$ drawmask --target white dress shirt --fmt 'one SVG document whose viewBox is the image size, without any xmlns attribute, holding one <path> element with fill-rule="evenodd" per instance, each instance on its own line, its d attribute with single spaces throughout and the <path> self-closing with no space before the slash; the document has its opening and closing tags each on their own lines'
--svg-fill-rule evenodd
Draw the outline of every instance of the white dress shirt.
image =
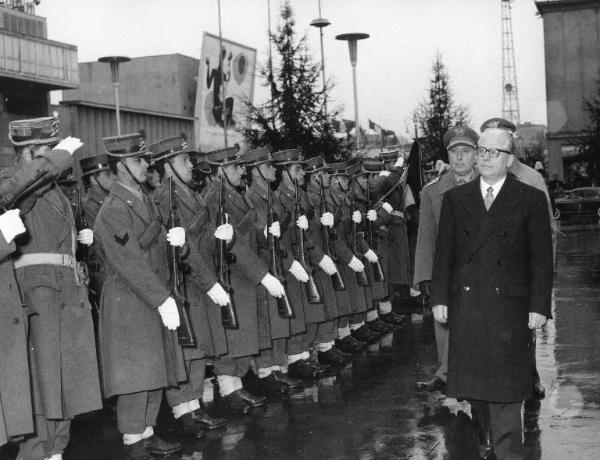
<svg viewBox="0 0 600 460">
<path fill-rule="evenodd" d="M 483 178 L 481 178 L 480 183 L 480 188 L 483 199 L 487 195 L 489 186 L 493 188 L 493 192 L 492 192 L 494 200 L 496 198 L 506 179 L 506 176 L 500 180 L 495 184 L 493 185 L 487 184 Z"/>
</svg>

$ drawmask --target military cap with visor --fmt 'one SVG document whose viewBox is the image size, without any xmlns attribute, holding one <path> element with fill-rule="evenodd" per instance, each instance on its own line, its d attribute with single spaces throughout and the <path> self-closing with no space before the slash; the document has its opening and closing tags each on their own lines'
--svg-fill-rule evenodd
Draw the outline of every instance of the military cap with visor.
<svg viewBox="0 0 600 460">
<path fill-rule="evenodd" d="M 367 174 L 377 174 L 383 170 L 384 166 L 383 162 L 378 160 L 374 158 L 367 158 L 362 162 L 363 172 Z"/>
<path fill-rule="evenodd" d="M 304 165 L 304 170 L 310 174 L 318 172 L 326 169 L 326 165 L 323 158 L 319 155 L 306 159 Z"/>
<path fill-rule="evenodd" d="M 146 134 L 144 130 L 140 129 L 137 133 L 128 134 L 103 138 L 103 143 L 104 149 L 109 157 L 115 159 L 134 158 L 148 155 L 148 150 L 146 146 Z"/>
<path fill-rule="evenodd" d="M 83 177 L 89 175 L 95 174 L 102 171 L 111 169 L 110 168 L 107 154 L 102 154 L 82 158 L 79 161 L 82 173 L 81 176 Z"/>
<path fill-rule="evenodd" d="M 341 161 L 343 162 L 338 162 L 326 163 L 326 166 L 325 171 L 329 174 L 333 176 L 336 176 L 345 175 L 348 167 L 348 163 L 345 161 Z"/>
<path fill-rule="evenodd" d="M 60 140 L 60 128 L 58 115 L 55 111 L 52 117 L 45 117 L 29 119 L 9 121 L 8 136 L 13 146 L 38 145 L 48 145 L 57 144 Z"/>
<path fill-rule="evenodd" d="M 501 118 L 492 118 L 487 120 L 481 125 L 480 130 L 482 132 L 490 128 L 494 128 L 506 130 L 514 135 L 516 134 L 517 129 L 516 125 L 508 120 Z"/>
<path fill-rule="evenodd" d="M 443 140 L 445 146 L 447 150 L 449 150 L 456 146 L 462 145 L 469 146 L 473 148 L 477 148 L 477 143 L 479 139 L 479 136 L 476 131 L 466 126 L 457 126 L 448 130 L 445 134 Z"/>
<path fill-rule="evenodd" d="M 379 160 L 383 162 L 394 162 L 398 159 L 399 155 L 399 150 L 394 150 L 392 151 L 380 152 L 379 156 Z"/>
<path fill-rule="evenodd" d="M 279 166 L 286 166 L 294 164 L 299 164 L 304 165 L 305 159 L 303 153 L 298 149 L 286 149 L 288 150 L 283 150 L 273 153 L 273 158 L 275 163 Z"/>
<path fill-rule="evenodd" d="M 176 156 L 185 153 L 190 153 L 193 151 L 189 147 L 187 141 L 187 137 L 185 133 L 181 133 L 179 136 L 175 136 L 164 138 L 152 144 L 147 147 L 152 159 L 152 163 L 156 163 Z"/>
<path fill-rule="evenodd" d="M 237 165 L 241 165 L 243 161 L 241 154 L 239 145 L 237 144 L 231 147 L 223 148 L 207 152 L 206 157 L 206 161 L 211 165 L 218 166 Z"/>
<path fill-rule="evenodd" d="M 246 152 L 242 153 L 241 157 L 246 166 L 251 167 L 258 166 L 258 165 L 274 161 L 272 153 L 269 149 L 264 147 L 247 150 Z"/>
</svg>

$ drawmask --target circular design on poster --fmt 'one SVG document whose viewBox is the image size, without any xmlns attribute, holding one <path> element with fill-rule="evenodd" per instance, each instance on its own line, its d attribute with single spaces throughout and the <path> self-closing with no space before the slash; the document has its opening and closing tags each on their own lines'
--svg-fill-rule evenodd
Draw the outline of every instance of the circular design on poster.
<svg viewBox="0 0 600 460">
<path fill-rule="evenodd" d="M 233 61 L 233 72 L 234 78 L 238 85 L 241 85 L 245 77 L 248 70 L 248 59 L 244 53 L 238 53 L 235 57 Z"/>
</svg>

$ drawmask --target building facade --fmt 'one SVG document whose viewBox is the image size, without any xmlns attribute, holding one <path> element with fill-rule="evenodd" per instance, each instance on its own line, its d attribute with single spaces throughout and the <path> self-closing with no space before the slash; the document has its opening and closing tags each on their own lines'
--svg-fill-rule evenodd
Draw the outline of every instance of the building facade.
<svg viewBox="0 0 600 460">
<path fill-rule="evenodd" d="M 8 123 L 12 120 L 45 116 L 50 114 L 49 91 L 76 88 L 79 83 L 76 46 L 49 40 L 47 36 L 46 18 L 35 15 L 35 1 L 3 0 L 0 4 L 0 168 L 12 165 L 14 161 L 13 149 L 8 138 Z"/>
<path fill-rule="evenodd" d="M 548 129 L 547 135 L 548 151 L 548 168 L 550 175 L 556 173 L 562 178 L 565 174 L 564 167 L 566 162 L 571 162 L 579 154 L 578 141 L 589 126 L 589 118 L 585 108 L 585 101 L 591 99 L 598 86 L 600 78 L 600 0 L 557 0 L 536 2 L 537 8 L 543 19 L 545 51 L 546 89 Z"/>
</svg>

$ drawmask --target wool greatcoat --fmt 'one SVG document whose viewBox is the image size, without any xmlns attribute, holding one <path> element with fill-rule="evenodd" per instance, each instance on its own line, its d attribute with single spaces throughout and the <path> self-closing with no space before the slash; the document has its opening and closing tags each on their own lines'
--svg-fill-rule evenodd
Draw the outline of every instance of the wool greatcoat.
<svg viewBox="0 0 600 460">
<path fill-rule="evenodd" d="M 269 294 L 264 286 L 260 285 L 257 288 L 257 299 L 259 311 L 259 322 L 261 337 L 261 349 L 272 348 L 271 340 L 290 337 L 290 319 L 281 317 L 278 312 L 276 299 Z M 244 196 L 251 202 L 257 213 L 255 227 L 256 242 L 260 258 L 266 264 L 270 264 L 270 256 L 267 239 L 264 234 L 264 230 L 267 223 L 268 204 L 266 187 L 253 182 Z M 273 209 L 274 220 L 279 221 L 282 232 L 286 231 L 286 225 L 282 224 L 290 219 L 289 213 L 284 210 L 276 196 L 277 192 L 273 191 L 271 195 L 271 205 Z M 279 274 L 284 278 L 283 264 L 280 264 L 283 272 Z M 291 309 L 294 310 L 294 304 Z"/>
<path fill-rule="evenodd" d="M 42 414 L 47 419 L 68 420 L 79 414 L 102 408 L 99 383 L 97 359 L 91 310 L 86 287 L 79 277 L 75 268 L 53 265 L 27 265 L 19 268 L 20 256 L 41 253 L 61 254 L 75 257 L 76 236 L 74 219 L 70 202 L 57 185 L 53 184 L 20 205 L 23 220 L 28 232 L 18 239 L 18 255 L 15 260 L 16 276 L 24 303 L 30 311 L 29 324 L 30 366 L 32 374 L 35 414 Z"/>
<path fill-rule="evenodd" d="M 27 312 L 24 308 L 15 277 L 14 268 L 10 255 L 16 250 L 15 242 L 8 243 L 0 232 L 0 351 L 0 424 L 0 445 L 5 444 L 11 437 L 33 432 L 32 408 L 27 340 Z M 39 186 L 54 180 L 72 164 L 71 154 L 63 150 L 51 150 L 27 163 L 23 163 L 0 173 L 0 203 L 2 207 L 17 207 L 19 203 L 14 203 L 16 195 L 36 182 Z"/>
<path fill-rule="evenodd" d="M 432 275 L 432 305 L 447 305 L 450 336 L 447 396 L 501 403 L 521 401 L 531 397 L 533 372 L 530 351 L 532 334 L 527 325 L 529 312 L 534 312 L 550 317 L 553 266 L 551 232 L 545 196 L 542 192 L 520 182 L 509 174 L 488 212 L 485 207 L 478 180 L 456 187 L 445 194 L 442 206 Z"/>
<path fill-rule="evenodd" d="M 353 224 L 352 217 L 351 201 L 345 193 L 336 191 L 330 189 L 330 194 L 334 207 L 334 226 L 337 236 L 334 242 L 334 248 L 340 262 L 338 268 L 343 277 L 346 287 L 349 299 L 348 308 L 344 309 L 342 304 L 338 301 L 338 309 L 340 309 L 340 315 L 347 315 L 365 312 L 372 303 L 369 288 L 357 285 L 356 274 L 348 265 L 354 255 L 353 250 L 354 244 L 356 244 L 356 255 L 360 260 L 363 254 L 368 250 L 366 243 L 363 238 L 359 236 L 356 242 L 353 241 L 352 230 Z"/>
<path fill-rule="evenodd" d="M 205 293 L 217 282 L 212 256 L 215 240 L 214 236 L 215 226 L 210 222 L 206 204 L 199 194 L 188 187 L 183 186 L 174 179 L 173 184 L 173 198 L 176 202 L 180 224 L 186 231 L 190 250 L 182 259 L 189 269 L 185 274 L 186 297 L 190 303 L 189 315 L 193 330 L 198 343 L 198 348 L 183 348 L 185 361 L 207 357 L 217 357 L 227 353 L 227 345 L 224 331 L 221 321 L 221 307 L 213 302 Z M 154 194 L 163 222 L 168 222 L 170 210 L 169 205 L 169 192 L 168 181 L 164 181 Z"/>
<path fill-rule="evenodd" d="M 282 206 L 291 217 L 287 220 L 288 224 L 285 230 L 285 238 L 282 234 L 282 248 L 286 248 L 287 256 L 284 260 L 284 267 L 288 290 L 288 294 L 293 305 L 298 307 L 295 312 L 295 316 L 292 321 L 292 335 L 304 332 L 306 323 L 319 323 L 326 320 L 324 303 L 310 304 L 306 294 L 305 283 L 301 283 L 288 271 L 294 260 L 298 260 L 298 229 L 296 225 L 295 198 L 295 190 L 283 181 L 279 187 L 278 198 Z M 298 193 L 301 211 L 306 216 L 309 223 L 309 229 L 305 231 L 305 246 L 308 256 L 306 260 L 308 264 L 312 263 L 311 253 L 320 249 L 315 247 L 314 234 L 316 226 L 315 221 L 315 210 L 310 204 L 304 190 L 299 189 Z M 323 296 L 323 288 L 319 285 L 316 273 L 320 268 L 312 264 L 313 274 L 318 290 Z M 323 253 L 320 250 L 321 258 Z"/>
<path fill-rule="evenodd" d="M 231 286 L 233 290 L 232 299 L 235 306 L 239 325 L 239 329 L 225 329 L 228 351 L 227 358 L 245 357 L 257 354 L 260 348 L 259 339 L 257 293 L 257 287 L 268 271 L 268 265 L 257 256 L 255 229 L 257 212 L 252 203 L 231 186 L 223 178 L 223 204 L 229 219 L 229 223 L 234 227 L 234 238 L 230 246 L 230 251 L 235 255 L 235 261 L 231 266 Z M 210 222 L 215 226 L 218 213 L 220 180 L 213 180 L 207 187 L 205 201 L 207 203 Z M 216 242 L 213 248 L 216 255 Z"/>
<path fill-rule="evenodd" d="M 186 379 L 181 348 L 177 345 L 170 349 L 165 341 L 165 336 L 171 344 L 176 343 L 176 333 L 165 328 L 157 308 L 171 295 L 167 289 L 166 234 L 164 226 L 159 222 L 158 213 L 150 199 L 134 192 L 120 183 L 115 182 L 98 214 L 94 226 L 94 233 L 104 256 L 105 268 L 105 280 L 102 293 L 99 320 L 99 345 L 104 394 L 108 396 L 155 390 Z M 167 351 L 175 357 L 173 367 L 167 365 Z"/>
</svg>

